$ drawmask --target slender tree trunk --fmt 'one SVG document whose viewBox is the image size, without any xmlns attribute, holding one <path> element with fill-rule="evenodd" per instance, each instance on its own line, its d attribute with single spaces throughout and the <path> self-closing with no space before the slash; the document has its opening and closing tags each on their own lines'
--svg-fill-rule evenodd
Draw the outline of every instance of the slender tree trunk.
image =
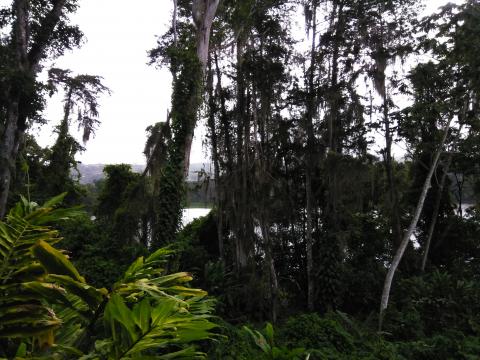
<svg viewBox="0 0 480 360">
<path fill-rule="evenodd" d="M 266 224 L 268 223 L 265 217 L 261 222 L 261 226 L 262 236 L 264 240 L 265 244 L 266 256 L 266 265 L 268 269 L 269 277 L 271 308 L 271 312 L 272 322 L 276 323 L 277 319 L 278 309 L 278 281 L 275 267 L 275 263 L 273 255 L 273 250 L 271 238 Z M 264 214 L 266 214 L 266 209 L 264 209 Z"/>
<path fill-rule="evenodd" d="M 174 9 L 173 10 L 172 25 L 174 36 L 174 44 L 176 48 L 178 44 L 177 19 L 178 9 L 178 0 L 173 0 Z"/>
<path fill-rule="evenodd" d="M 383 118 L 385 130 L 385 137 L 386 143 L 384 155 L 384 164 L 387 177 L 390 205 L 390 219 L 394 243 L 397 247 L 401 242 L 402 238 L 402 227 L 400 217 L 399 205 L 397 188 L 396 187 L 393 166 L 393 160 L 391 151 L 392 147 L 392 135 L 390 127 L 388 97 L 386 86 L 385 76 L 383 75 L 383 92 L 382 96 L 384 100 L 383 109 Z"/>
<path fill-rule="evenodd" d="M 253 187 L 259 186 L 259 189 L 255 189 L 255 196 L 260 203 L 260 207 L 258 216 L 265 248 L 265 266 L 268 270 L 269 280 L 271 319 L 273 323 L 277 323 L 278 307 L 278 282 L 273 251 L 273 240 L 270 234 L 270 211 L 269 203 L 271 200 L 271 182 L 269 181 L 270 175 L 271 158 L 268 149 L 268 135 L 266 131 L 271 118 L 272 104 L 268 94 L 273 89 L 266 89 L 261 84 L 257 85 L 256 79 L 252 79 L 251 88 L 252 93 L 251 97 L 252 105 L 252 115 L 254 130 L 254 142 L 256 153 L 256 159 L 254 158 L 252 162 L 258 165 L 258 170 L 259 178 L 254 182 Z M 259 55 L 263 58 L 263 39 L 261 39 Z M 258 135 L 260 136 L 260 141 L 256 140 Z"/>
<path fill-rule="evenodd" d="M 208 124 L 210 131 L 212 158 L 214 165 L 214 177 L 216 193 L 215 196 L 215 202 L 217 210 L 217 229 L 218 245 L 220 259 L 223 263 L 224 259 L 223 227 L 222 194 L 223 192 L 220 177 L 219 161 L 218 146 L 216 125 L 215 120 L 215 116 L 218 112 L 215 94 L 214 93 L 214 86 L 213 81 L 214 75 L 212 67 L 212 59 L 209 57 L 207 81 L 207 88 L 209 109 Z"/>
<path fill-rule="evenodd" d="M 237 63 L 236 118 L 237 122 L 236 135 L 236 148 L 237 168 L 241 170 L 234 175 L 235 187 L 235 195 L 234 212 L 236 233 L 235 238 L 236 255 L 237 271 L 240 271 L 247 266 L 248 262 L 247 249 L 250 239 L 248 238 L 247 229 L 248 216 L 247 209 L 247 194 L 248 190 L 247 175 L 247 168 L 248 154 L 244 151 L 249 149 L 245 146 L 248 140 L 245 137 L 245 128 L 247 127 L 246 100 L 246 91 L 245 78 L 243 69 L 244 53 L 246 42 L 245 36 L 240 36 L 237 40 Z"/>
<path fill-rule="evenodd" d="M 227 172 L 227 178 L 232 173 L 233 165 L 233 156 L 232 143 L 230 131 L 230 124 L 229 124 L 226 106 L 226 101 L 222 85 L 222 76 L 218 61 L 218 57 L 215 51 L 214 55 L 215 57 L 215 65 L 217 81 L 217 91 L 220 101 L 220 115 L 221 125 L 225 143 L 227 162 L 226 166 Z"/>
<path fill-rule="evenodd" d="M 457 199 L 458 201 L 458 206 L 457 211 L 461 219 L 462 217 L 463 219 L 463 193 L 464 179 L 464 175 L 462 172 L 460 180 L 456 172 L 454 172 L 454 173 L 458 195 Z"/>
<path fill-rule="evenodd" d="M 314 196 L 312 187 L 312 181 L 315 165 L 314 153 L 315 141 L 314 136 L 313 121 L 315 110 L 314 77 L 316 65 L 315 59 L 316 51 L 316 15 L 317 9 L 316 4 L 313 6 L 312 33 L 311 54 L 309 74 L 308 75 L 308 88 L 307 113 L 305 117 L 304 126 L 307 137 L 305 177 L 306 205 L 306 235 L 307 271 L 307 305 L 309 312 L 314 310 L 315 287 L 314 280 L 314 268 L 313 245 L 314 245 L 313 234 L 314 202 Z"/>
<path fill-rule="evenodd" d="M 330 88 L 327 93 L 328 109 L 327 121 L 328 123 L 328 152 L 325 163 L 327 186 L 326 203 L 324 209 L 325 226 L 327 233 L 325 244 L 322 248 L 323 251 L 329 254 L 322 262 L 322 270 L 320 274 L 320 279 L 327 279 L 329 280 L 317 285 L 322 287 L 321 302 L 321 306 L 328 310 L 332 310 L 335 306 L 338 290 L 335 275 L 337 273 L 336 269 L 341 261 L 340 256 L 340 248 L 344 248 L 338 235 L 340 232 L 340 226 L 338 209 L 339 197 L 338 166 L 342 153 L 342 138 L 341 140 L 342 119 L 340 115 L 340 104 L 341 92 L 339 88 L 339 83 L 340 71 L 339 64 L 341 40 L 344 32 L 344 28 L 343 1 L 334 1 L 330 19 L 330 29 L 333 35 L 333 39 L 331 61 Z"/>
<path fill-rule="evenodd" d="M 390 291 L 394 275 L 398 267 L 409 242 L 411 237 L 417 226 L 425 201 L 428 191 L 431 186 L 431 179 L 437 167 L 441 154 L 442 154 L 444 145 L 448 136 L 452 119 L 450 118 L 445 128 L 442 140 L 438 147 L 423 186 L 421 194 L 414 212 L 414 215 L 406 232 L 405 233 L 388 270 L 384 283 L 381 300 L 379 316 L 379 331 L 383 330 L 382 329 L 385 312 L 388 306 Z"/>
<path fill-rule="evenodd" d="M 422 274 L 425 270 L 426 264 L 430 248 L 431 242 L 436 225 L 444 190 L 446 182 L 447 176 L 452 160 L 452 155 L 450 155 L 448 159 L 447 163 L 444 169 L 438 191 L 438 195 L 435 202 L 434 209 L 432 214 L 432 218 L 430 223 L 426 242 L 422 259 L 421 270 Z"/>
<path fill-rule="evenodd" d="M 384 163 L 388 186 L 390 206 L 390 221 L 392 232 L 393 242 L 395 246 L 399 246 L 402 240 L 402 227 L 399 208 L 399 198 L 396 186 L 393 164 L 392 149 L 393 140 L 392 135 L 392 131 L 390 127 L 389 110 L 389 100 L 386 75 L 388 56 L 385 49 L 385 45 L 388 41 L 388 31 L 382 17 L 380 20 L 380 41 L 377 45 L 375 62 L 376 66 L 376 75 L 374 80 L 375 86 L 383 100 L 383 120 L 385 132 L 385 136 Z M 385 4 L 381 4 L 381 8 L 382 14 L 386 12 Z"/>
<path fill-rule="evenodd" d="M 439 211 L 444 190 L 448 176 L 448 172 L 450 168 L 451 164 L 453 160 L 453 154 L 449 154 L 447 162 L 445 166 L 442 170 L 443 172 L 438 192 L 438 196 L 435 203 L 431 221 L 428 232 L 427 238 L 423 255 L 422 259 L 421 270 L 422 274 L 425 270 L 427 261 L 430 249 L 431 243 L 436 225 Z M 468 106 L 468 101 L 464 104 L 464 109 L 461 115 L 460 120 L 464 119 Z M 453 142 L 455 143 L 461 135 L 463 124 L 461 124 L 456 137 Z"/>
</svg>

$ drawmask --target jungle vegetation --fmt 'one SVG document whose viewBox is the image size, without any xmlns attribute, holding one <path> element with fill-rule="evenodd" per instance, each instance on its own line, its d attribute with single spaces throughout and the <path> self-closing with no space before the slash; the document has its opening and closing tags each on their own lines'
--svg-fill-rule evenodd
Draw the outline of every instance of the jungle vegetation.
<svg viewBox="0 0 480 360">
<path fill-rule="evenodd" d="M 94 186 L 79 184 L 76 159 L 99 124 L 99 97 L 110 93 L 100 74 L 75 74 L 67 69 L 49 68 L 50 62 L 82 44 L 83 34 L 68 18 L 82 5 L 80 0 L 12 0 L 0 12 L 0 358 L 37 359 L 480 359 L 480 4 L 478 0 L 449 4 L 424 17 L 419 0 L 175 0 L 171 26 L 149 53 L 150 66 L 167 67 L 172 73 L 172 100 L 168 119 L 146 128 L 144 173 L 135 173 L 127 163 L 105 166 L 105 179 Z M 204 122 L 214 174 L 204 174 L 200 188 L 215 194 L 212 213 L 183 227 L 180 219 L 187 200 L 190 153 L 195 129 Z M 29 130 L 46 123 L 42 113 L 55 92 L 63 96 L 64 117 L 58 120 L 55 144 L 42 148 Z M 74 124 L 83 130 L 82 142 L 71 135 Z"/>
</svg>

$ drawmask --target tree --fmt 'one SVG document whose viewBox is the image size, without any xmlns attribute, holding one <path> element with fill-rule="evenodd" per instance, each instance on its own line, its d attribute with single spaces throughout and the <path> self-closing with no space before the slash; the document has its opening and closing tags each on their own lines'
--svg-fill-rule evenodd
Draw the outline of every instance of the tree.
<svg viewBox="0 0 480 360">
<path fill-rule="evenodd" d="M 41 86 L 36 80 L 37 76 L 41 69 L 42 63 L 48 55 L 59 56 L 66 50 L 79 45 L 82 35 L 78 28 L 68 24 L 68 15 L 74 12 L 77 8 L 77 0 L 53 0 L 48 2 L 32 0 L 15 0 L 9 10 L 2 13 L 2 25 L 5 30 L 11 25 L 10 37 L 2 43 L 2 52 L 5 60 L 2 64 L 2 73 L 6 74 L 1 83 L 2 89 L 1 119 L 2 125 L 2 136 L 0 144 L 0 219 L 5 214 L 12 177 L 15 173 L 15 163 L 20 149 L 23 145 L 24 134 L 29 122 L 35 120 L 42 105 L 40 90 Z"/>
<path fill-rule="evenodd" d="M 189 10 L 187 4 L 175 2 L 172 38 L 150 53 L 153 61 L 160 56 L 166 57 L 162 60 L 169 64 L 174 78 L 173 85 L 171 120 L 172 140 L 168 147 L 168 160 L 159 180 L 157 211 L 154 224 L 156 237 L 152 240 L 152 248 L 157 248 L 173 241 L 173 237 L 178 228 L 181 217 L 182 203 L 184 199 L 184 188 L 183 184 L 188 174 L 190 162 L 190 152 L 197 120 L 197 115 L 201 102 L 208 58 L 211 28 L 220 0 L 194 0 Z M 177 26 L 178 6 L 186 23 Z M 195 39 L 192 39 L 188 32 L 194 30 Z M 189 24 L 190 17 L 193 21 L 194 29 Z"/>
<path fill-rule="evenodd" d="M 421 114 L 422 122 L 426 122 L 428 126 L 420 127 L 421 139 L 419 152 L 428 154 L 425 158 L 432 158 L 411 222 L 393 259 L 386 277 L 380 306 L 379 327 L 381 329 L 388 302 L 393 277 L 413 233 L 416 228 L 426 201 L 428 191 L 431 186 L 431 181 L 439 162 L 449 135 L 451 123 L 455 120 L 459 123 L 456 135 L 453 139 L 451 148 L 455 149 L 464 125 L 471 127 L 478 119 L 478 111 L 476 103 L 479 94 L 477 84 L 470 80 L 471 61 L 476 62 L 477 60 L 470 47 L 465 46 L 465 36 L 469 37 L 472 31 L 478 31 L 478 4 L 468 3 L 459 7 L 449 5 L 445 7 L 441 13 L 442 24 L 434 28 L 442 35 L 446 38 L 436 41 L 426 37 L 426 46 L 438 59 L 437 64 L 429 63 L 420 65 L 411 73 L 414 87 L 415 103 L 408 111 L 415 117 Z M 427 31 L 432 30 L 432 23 L 439 19 L 437 14 L 425 20 L 424 24 Z M 434 140 L 439 137 L 436 133 L 437 124 L 446 123 L 441 132 L 441 139 L 435 150 Z M 431 226 L 438 216 L 438 205 L 434 214 L 435 218 L 430 219 Z M 430 246 L 431 234 L 427 240 L 425 254 Z M 442 197 L 443 188 L 437 196 Z M 472 45 L 473 39 L 469 39 L 469 45 Z M 423 267 L 427 260 L 424 256 Z M 417 141 L 411 136 L 410 141 Z M 459 19 L 463 20 L 462 24 Z M 450 158 L 447 163 L 451 162 Z"/>
<path fill-rule="evenodd" d="M 70 133 L 70 128 L 72 121 L 71 116 L 76 111 L 78 127 L 83 130 L 83 143 L 85 144 L 93 133 L 98 125 L 98 97 L 104 93 L 110 93 L 110 90 L 101 83 L 102 78 L 98 76 L 86 75 L 82 75 L 72 76 L 70 71 L 55 68 L 49 69 L 49 80 L 50 96 L 60 86 L 64 92 L 64 116 L 57 128 L 57 139 L 51 150 L 51 154 L 47 160 L 49 165 L 45 171 L 46 175 L 43 185 L 45 190 L 44 196 L 49 197 L 62 192 L 73 192 L 68 196 L 74 198 L 75 188 L 72 181 L 72 169 L 76 169 L 77 163 L 75 159 L 75 155 L 84 149 L 75 139 Z"/>
<path fill-rule="evenodd" d="M 431 181 L 438 164 L 445 143 L 450 131 L 450 125 L 453 118 L 449 118 L 445 127 L 443 137 L 435 153 L 422 189 L 422 192 L 418 200 L 418 203 L 415 209 L 412 219 L 408 228 L 405 232 L 387 273 L 384 284 L 381 301 L 379 317 L 379 331 L 382 331 L 383 322 L 389 299 L 391 285 L 396 271 L 399 265 L 408 244 L 417 226 L 425 201 L 428 191 L 431 186 Z"/>
</svg>

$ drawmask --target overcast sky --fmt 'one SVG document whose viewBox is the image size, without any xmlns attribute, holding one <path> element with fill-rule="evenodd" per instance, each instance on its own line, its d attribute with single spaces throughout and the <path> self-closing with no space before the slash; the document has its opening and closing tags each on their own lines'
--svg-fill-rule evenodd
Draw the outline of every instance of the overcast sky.
<svg viewBox="0 0 480 360">
<path fill-rule="evenodd" d="M 146 127 L 160 121 L 164 121 L 170 105 L 171 87 L 171 78 L 167 69 L 160 70 L 148 65 L 147 51 L 156 45 L 155 36 L 163 33 L 168 27 L 171 20 L 172 0 L 81 0 L 78 12 L 72 17 L 72 21 L 80 26 L 86 37 L 86 42 L 81 48 L 67 54 L 55 62 L 56 67 L 70 69 L 76 74 L 100 75 L 104 78 L 104 82 L 113 92 L 111 96 L 103 96 L 100 100 L 100 118 L 101 124 L 94 138 L 87 143 L 87 150 L 77 158 L 85 164 L 108 163 L 121 163 L 140 164 L 145 162 L 142 151 L 146 140 Z M 60 96 L 50 99 L 45 115 L 50 122 L 40 130 L 33 131 L 41 145 L 45 146 L 50 144 L 56 139 L 52 129 L 62 117 L 62 105 Z M 192 163 L 205 161 L 206 155 L 201 145 L 202 127 L 193 146 L 191 158 Z M 449 1 L 446 0 L 427 0 L 427 11 L 430 12 Z M 5 0 L 0 0 L 0 4 L 10 3 Z"/>
<path fill-rule="evenodd" d="M 76 74 L 84 73 L 103 76 L 105 85 L 112 90 L 111 96 L 103 96 L 100 100 L 100 126 L 94 138 L 87 143 L 87 150 L 77 158 L 86 164 L 101 163 L 128 163 L 137 164 L 144 163 L 143 150 L 146 139 L 145 129 L 150 125 L 166 119 L 167 110 L 170 106 L 171 78 L 169 71 L 165 69 L 160 70 L 148 65 L 147 51 L 155 46 L 156 42 L 155 36 L 164 32 L 169 26 L 171 7 L 171 0 L 81 0 L 79 10 L 72 18 L 72 22 L 78 24 L 85 35 L 86 42 L 81 48 L 67 54 L 55 62 L 55 66 L 70 69 Z M 62 105 L 60 97 L 50 99 L 46 114 L 51 126 L 44 127 L 40 133 L 36 132 L 42 145 L 50 144 L 56 139 L 52 129 L 62 117 Z M 194 149 L 195 155 L 191 158 L 195 161 L 202 159 L 201 146 Z"/>
</svg>

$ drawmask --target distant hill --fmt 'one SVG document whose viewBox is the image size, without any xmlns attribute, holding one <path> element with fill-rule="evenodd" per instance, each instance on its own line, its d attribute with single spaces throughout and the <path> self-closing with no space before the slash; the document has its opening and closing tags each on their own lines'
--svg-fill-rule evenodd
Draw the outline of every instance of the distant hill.
<svg viewBox="0 0 480 360">
<path fill-rule="evenodd" d="M 103 169 L 107 164 L 78 164 L 78 169 L 81 175 L 80 180 L 80 184 L 91 184 L 98 180 L 102 179 L 104 176 Z M 209 176 L 213 177 L 213 166 L 208 163 L 194 163 L 190 165 L 189 177 L 187 181 L 191 182 L 195 182 L 199 181 L 199 175 L 203 170 Z M 145 165 L 141 164 L 132 164 L 132 169 L 134 172 L 141 173 L 145 170 Z"/>
</svg>

